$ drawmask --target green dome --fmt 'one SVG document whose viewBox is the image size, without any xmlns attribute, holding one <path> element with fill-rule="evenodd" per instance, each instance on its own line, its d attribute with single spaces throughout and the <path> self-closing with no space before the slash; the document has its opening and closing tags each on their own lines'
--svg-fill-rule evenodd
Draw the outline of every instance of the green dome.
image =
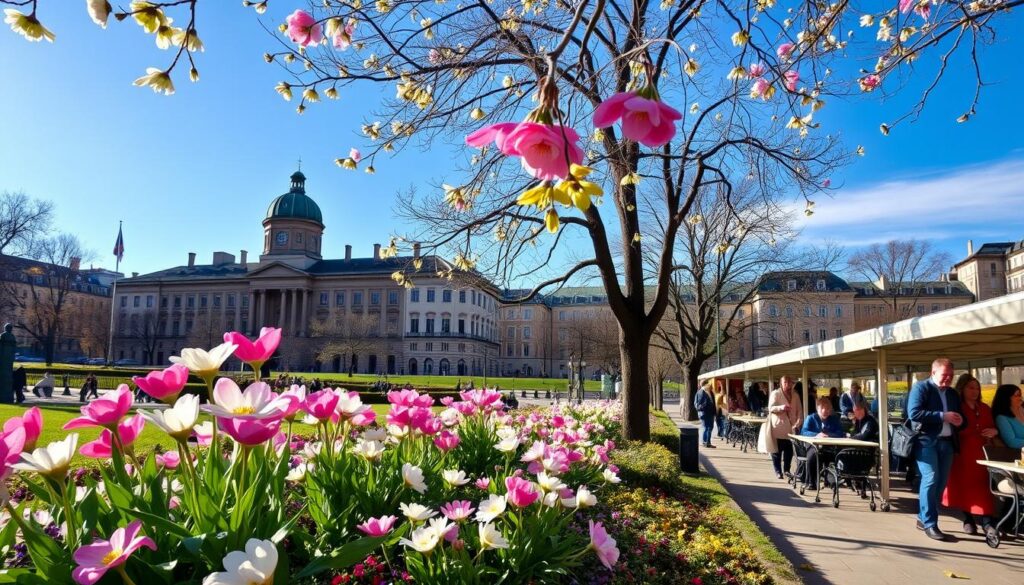
<svg viewBox="0 0 1024 585">
<path fill-rule="evenodd" d="M 314 221 L 322 225 L 322 213 L 316 202 L 306 195 L 304 187 L 305 177 L 301 172 L 296 172 L 291 177 L 291 187 L 290 191 L 274 199 L 268 208 L 266 219 L 284 218 L 295 219 L 302 219 Z"/>
</svg>

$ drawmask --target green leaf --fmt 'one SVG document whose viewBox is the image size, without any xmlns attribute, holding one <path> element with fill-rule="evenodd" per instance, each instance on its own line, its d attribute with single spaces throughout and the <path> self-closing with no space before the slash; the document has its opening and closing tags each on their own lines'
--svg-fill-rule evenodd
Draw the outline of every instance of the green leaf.
<svg viewBox="0 0 1024 585">
<path fill-rule="evenodd" d="M 141 519 L 152 528 L 156 528 L 181 537 L 182 538 L 189 538 L 193 536 L 190 532 L 183 527 L 162 517 L 137 509 L 131 509 L 131 514 Z"/>
<path fill-rule="evenodd" d="M 364 537 L 348 543 L 335 550 L 331 554 L 320 557 L 314 560 L 295 576 L 297 578 L 305 578 L 330 569 L 341 569 L 349 567 L 361 561 L 384 542 L 388 539 L 388 535 L 377 537 Z"/>
</svg>

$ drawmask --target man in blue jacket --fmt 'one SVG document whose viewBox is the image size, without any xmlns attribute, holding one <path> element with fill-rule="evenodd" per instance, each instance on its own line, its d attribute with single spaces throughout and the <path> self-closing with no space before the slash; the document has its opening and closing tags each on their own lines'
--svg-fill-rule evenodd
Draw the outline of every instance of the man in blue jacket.
<svg viewBox="0 0 1024 585">
<path fill-rule="evenodd" d="M 816 412 L 806 416 L 800 435 L 810 437 L 824 437 L 841 438 L 845 435 L 838 415 L 833 412 L 832 404 L 829 397 L 821 397 L 816 400 Z M 808 446 L 803 472 L 803 481 L 809 490 L 818 490 L 818 478 L 822 465 L 826 465 L 831 459 L 825 461 L 824 457 L 820 457 L 817 448 L 813 446 Z"/>
<path fill-rule="evenodd" d="M 964 425 L 963 417 L 959 414 L 960 402 L 958 394 L 950 386 L 953 379 L 953 364 L 948 358 L 938 358 L 932 364 L 930 378 L 916 382 L 910 391 L 907 403 L 908 416 L 912 423 L 912 427 L 918 434 L 913 454 L 920 474 L 918 529 L 925 531 L 926 535 L 934 540 L 947 541 L 953 540 L 938 528 L 938 504 L 947 482 L 957 444 L 958 430 Z"/>
<path fill-rule="evenodd" d="M 694 404 L 698 417 L 701 421 L 703 426 L 702 441 L 703 446 L 707 448 L 716 448 L 711 443 L 711 437 L 713 425 L 714 425 L 717 411 L 714 397 L 711 392 L 710 381 L 704 380 L 695 395 Z"/>
</svg>

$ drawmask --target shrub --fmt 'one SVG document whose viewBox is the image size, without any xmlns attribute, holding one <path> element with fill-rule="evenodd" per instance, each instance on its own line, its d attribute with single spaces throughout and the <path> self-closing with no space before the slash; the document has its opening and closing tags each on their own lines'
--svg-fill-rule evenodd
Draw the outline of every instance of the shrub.
<svg viewBox="0 0 1024 585">
<path fill-rule="evenodd" d="M 678 456 L 661 444 L 653 443 L 631 442 L 612 453 L 612 462 L 619 467 L 619 475 L 626 484 L 656 487 L 673 494 L 679 494 L 682 490 L 682 485 L 679 479 L 679 467 Z"/>
</svg>

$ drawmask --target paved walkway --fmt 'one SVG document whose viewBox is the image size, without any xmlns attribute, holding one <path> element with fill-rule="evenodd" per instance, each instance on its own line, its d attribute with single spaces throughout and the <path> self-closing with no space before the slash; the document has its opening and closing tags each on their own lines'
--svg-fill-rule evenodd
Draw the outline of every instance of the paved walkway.
<svg viewBox="0 0 1024 585">
<path fill-rule="evenodd" d="M 946 572 L 987 585 L 1019 585 L 1024 579 L 1024 541 L 1006 541 L 997 549 L 988 548 L 982 537 L 963 535 L 961 522 L 949 514 L 942 514 L 939 528 L 959 539 L 955 544 L 932 541 L 915 528 L 916 494 L 908 493 L 902 481 L 893 481 L 892 512 L 869 512 L 868 503 L 848 490 L 840 493 L 840 508 L 832 508 L 830 494 L 816 505 L 811 497 L 801 496 L 786 483 L 775 478 L 768 456 L 751 451 L 745 453 L 716 440 L 717 449 L 700 449 L 701 465 L 723 484 L 737 503 L 792 562 L 807 584 L 914 585 L 951 581 Z M 672 418 L 680 423 L 681 419 L 671 406 Z"/>
</svg>

